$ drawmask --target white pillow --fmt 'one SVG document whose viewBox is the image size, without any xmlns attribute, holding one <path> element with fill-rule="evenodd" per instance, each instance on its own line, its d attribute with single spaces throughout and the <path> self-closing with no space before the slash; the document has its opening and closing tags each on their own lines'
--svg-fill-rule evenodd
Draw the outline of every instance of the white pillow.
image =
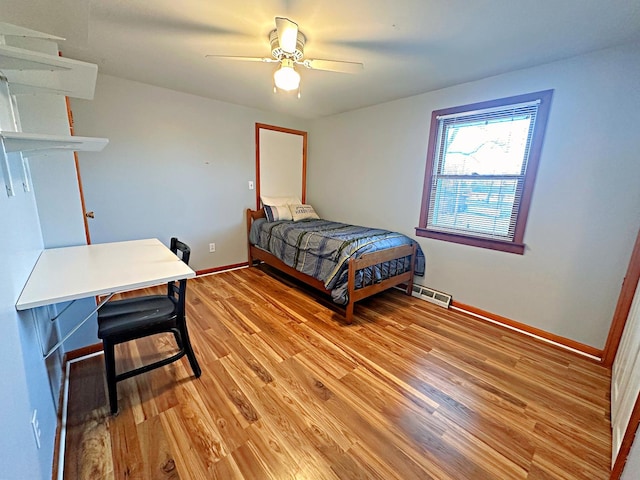
<svg viewBox="0 0 640 480">
<path fill-rule="evenodd" d="M 293 220 L 295 221 L 307 219 L 319 219 L 319 217 L 311 205 L 299 204 L 290 204 L 289 207 Z"/>
<path fill-rule="evenodd" d="M 300 199 L 294 196 L 273 197 L 261 195 L 261 199 L 263 206 L 285 206 L 291 204 L 299 204 L 301 203 Z"/>
<path fill-rule="evenodd" d="M 270 222 L 285 220 L 292 220 L 292 215 L 290 210 L 287 205 L 281 206 L 275 206 L 265 205 L 264 210 L 267 221 Z"/>
</svg>

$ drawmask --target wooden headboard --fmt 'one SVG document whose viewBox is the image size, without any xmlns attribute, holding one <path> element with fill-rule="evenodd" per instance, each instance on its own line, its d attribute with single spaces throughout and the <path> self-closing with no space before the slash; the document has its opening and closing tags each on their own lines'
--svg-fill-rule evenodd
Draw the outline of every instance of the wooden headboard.
<svg viewBox="0 0 640 480">
<path fill-rule="evenodd" d="M 266 215 L 264 211 L 264 208 L 261 208 L 257 210 L 247 209 L 247 218 L 251 218 L 249 219 L 254 220 L 261 218 L 266 218 Z"/>
<path fill-rule="evenodd" d="M 266 218 L 266 216 L 263 207 L 258 210 L 253 210 L 249 208 L 246 211 L 247 233 L 247 239 L 251 229 L 252 222 L 257 219 L 262 218 Z"/>
</svg>

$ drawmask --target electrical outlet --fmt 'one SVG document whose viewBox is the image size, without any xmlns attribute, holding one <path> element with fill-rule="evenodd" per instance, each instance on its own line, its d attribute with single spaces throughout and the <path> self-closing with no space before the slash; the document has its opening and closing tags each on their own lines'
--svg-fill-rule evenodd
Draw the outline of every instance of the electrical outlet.
<svg viewBox="0 0 640 480">
<path fill-rule="evenodd" d="M 39 426 L 39 422 L 37 418 L 37 409 L 34 409 L 31 420 L 31 423 L 35 438 L 38 450 L 40 447 L 41 449 L 41 443 L 40 439 L 41 435 L 41 431 Z"/>
<path fill-rule="evenodd" d="M 216 247 L 215 243 L 210 243 L 209 246 L 209 251 L 210 253 L 214 253 L 216 251 Z"/>
<path fill-rule="evenodd" d="M 252 181 L 248 181 L 248 184 L 249 190 L 253 190 L 254 188 L 254 182 Z"/>
</svg>

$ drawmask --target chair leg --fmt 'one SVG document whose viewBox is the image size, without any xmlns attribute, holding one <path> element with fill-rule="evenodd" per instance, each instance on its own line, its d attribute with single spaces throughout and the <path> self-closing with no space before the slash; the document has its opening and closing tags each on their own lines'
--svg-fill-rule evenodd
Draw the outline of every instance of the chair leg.
<svg viewBox="0 0 640 480">
<path fill-rule="evenodd" d="M 175 330 L 172 331 L 172 332 L 174 336 L 176 343 L 179 349 L 182 350 L 183 348 L 182 340 L 182 336 L 180 332 Z"/>
<path fill-rule="evenodd" d="M 185 320 L 182 324 L 180 328 L 180 332 L 181 334 L 183 347 L 185 351 L 194 374 L 197 379 L 201 376 L 201 369 L 198 363 L 193 350 L 188 333 Z"/>
<path fill-rule="evenodd" d="M 107 341 L 103 341 L 104 358 L 105 362 L 107 382 L 110 409 L 112 414 L 116 414 L 118 410 L 117 397 L 117 387 L 116 374 L 114 350 L 114 344 Z"/>
</svg>

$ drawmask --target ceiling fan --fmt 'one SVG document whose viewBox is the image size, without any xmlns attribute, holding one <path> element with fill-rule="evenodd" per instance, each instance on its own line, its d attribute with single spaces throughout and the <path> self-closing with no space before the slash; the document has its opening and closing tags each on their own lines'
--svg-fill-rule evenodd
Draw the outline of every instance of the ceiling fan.
<svg viewBox="0 0 640 480">
<path fill-rule="evenodd" d="M 309 69 L 346 73 L 359 73 L 364 67 L 363 63 L 343 61 L 304 58 L 305 35 L 299 29 L 296 23 L 284 17 L 275 17 L 276 28 L 269 33 L 269 38 L 272 57 L 227 56 L 223 55 L 207 55 L 205 57 L 269 63 L 280 63 L 280 67 L 274 72 L 274 93 L 278 90 L 290 91 L 298 90 L 298 99 L 300 95 L 300 75 L 295 69 L 296 64 Z"/>
</svg>

